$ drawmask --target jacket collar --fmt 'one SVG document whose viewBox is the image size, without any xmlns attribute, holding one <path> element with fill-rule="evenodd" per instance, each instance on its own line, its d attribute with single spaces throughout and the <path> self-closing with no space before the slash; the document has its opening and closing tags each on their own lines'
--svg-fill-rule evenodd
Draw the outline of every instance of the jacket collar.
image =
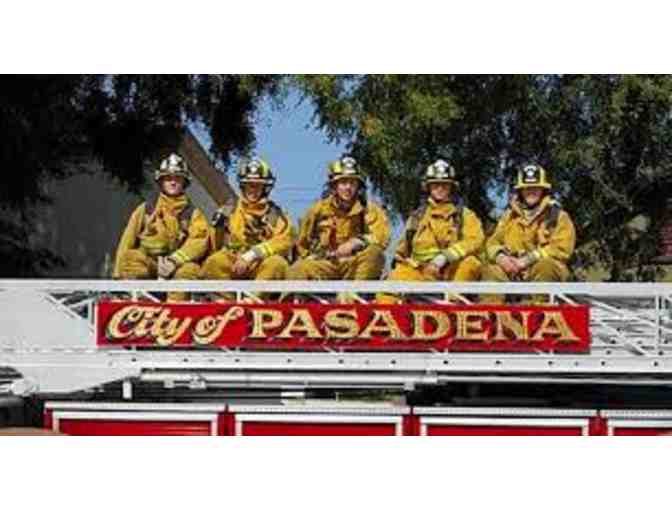
<svg viewBox="0 0 672 510">
<path fill-rule="evenodd" d="M 456 212 L 456 208 L 455 204 L 451 201 L 444 202 L 440 203 L 435 202 L 432 198 L 428 198 L 428 209 L 431 215 L 436 216 L 447 218 L 454 214 Z"/>
<path fill-rule="evenodd" d="M 190 204 L 189 197 L 185 194 L 181 194 L 177 196 L 169 196 L 163 193 L 160 193 L 156 203 L 156 209 L 164 210 L 172 214 L 178 214 Z"/>
<path fill-rule="evenodd" d="M 511 208 L 515 215 L 521 219 L 525 224 L 530 225 L 542 215 L 551 204 L 552 200 L 551 196 L 545 196 L 535 208 L 532 209 L 524 208 L 516 196 L 511 202 Z"/>
<path fill-rule="evenodd" d="M 355 216 L 361 214 L 364 210 L 363 206 L 359 199 L 356 199 L 353 204 L 349 211 L 345 212 L 338 205 L 337 199 L 333 194 L 328 200 L 329 207 L 336 213 L 344 214 L 347 216 Z"/>
<path fill-rule="evenodd" d="M 241 197 L 239 203 L 239 205 L 245 213 L 250 214 L 257 216 L 264 216 L 268 212 L 270 205 L 269 200 L 265 198 L 260 200 L 256 202 L 251 202 Z"/>
</svg>

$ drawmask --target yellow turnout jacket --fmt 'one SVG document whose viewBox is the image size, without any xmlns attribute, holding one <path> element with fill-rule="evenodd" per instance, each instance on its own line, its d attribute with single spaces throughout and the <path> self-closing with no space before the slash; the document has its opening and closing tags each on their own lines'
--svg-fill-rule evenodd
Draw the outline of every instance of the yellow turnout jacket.
<svg viewBox="0 0 672 510">
<path fill-rule="evenodd" d="M 530 211 L 523 208 L 517 199 L 514 199 L 499 221 L 495 231 L 486 243 L 486 249 L 489 260 L 494 263 L 498 255 L 502 252 L 516 256 L 527 254 L 531 255 L 535 261 L 550 257 L 562 262 L 567 263 L 574 251 L 576 240 L 575 228 L 569 214 L 563 210 L 558 202 L 547 196 L 542 201 L 538 207 Z"/>
<path fill-rule="evenodd" d="M 451 202 L 437 203 L 430 198 L 427 203 L 412 213 L 406 223 L 405 230 L 397 246 L 395 257 L 397 261 L 407 262 L 414 266 L 418 266 L 428 263 L 438 255 L 442 253 L 452 262 L 477 253 L 481 248 L 485 239 L 481 222 L 475 213 L 469 209 Z"/>
<path fill-rule="evenodd" d="M 335 199 L 332 195 L 315 203 L 308 211 L 301 224 L 297 247 L 299 257 L 304 258 L 310 255 L 322 256 L 327 252 L 334 250 L 341 244 L 352 238 L 359 238 L 367 245 L 374 244 L 378 245 L 384 250 L 389 244 L 391 233 L 391 229 L 388 218 L 382 208 L 376 203 L 369 201 L 366 207 L 358 199 L 349 211 L 343 211 L 336 204 Z"/>
<path fill-rule="evenodd" d="M 161 193 L 155 203 L 150 205 L 146 202 L 137 207 L 132 214 L 118 244 L 115 266 L 113 272 L 113 278 L 120 278 L 120 262 L 124 253 L 131 249 L 140 249 L 149 257 L 170 256 L 180 266 L 188 262 L 198 262 L 207 254 L 208 246 L 209 229 L 207 220 L 200 210 L 192 207 L 187 196 L 169 197 Z"/>
</svg>

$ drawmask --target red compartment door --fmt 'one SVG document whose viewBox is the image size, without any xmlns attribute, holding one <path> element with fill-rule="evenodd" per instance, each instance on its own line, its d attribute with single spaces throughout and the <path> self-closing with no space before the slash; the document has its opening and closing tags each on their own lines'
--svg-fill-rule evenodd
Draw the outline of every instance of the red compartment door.
<svg viewBox="0 0 672 510">
<path fill-rule="evenodd" d="M 480 417 L 420 417 L 420 435 L 453 436 L 577 436 L 589 434 L 589 419 L 573 418 L 530 418 Z"/>
<path fill-rule="evenodd" d="M 668 435 L 672 435 L 672 420 L 662 420 L 630 419 L 617 419 L 611 418 L 607 420 L 607 434 L 614 436 L 647 436 Z"/>
<path fill-rule="evenodd" d="M 270 436 L 384 436 L 402 435 L 403 416 L 375 416 L 341 415 L 299 414 L 236 414 L 235 419 L 235 434 L 247 436 L 263 435 Z"/>
<path fill-rule="evenodd" d="M 53 430 L 62 432 L 70 435 L 93 436 L 167 436 L 171 435 L 200 436 L 217 435 L 217 414 L 166 413 L 134 412 L 62 412 L 54 411 L 52 425 Z"/>
</svg>

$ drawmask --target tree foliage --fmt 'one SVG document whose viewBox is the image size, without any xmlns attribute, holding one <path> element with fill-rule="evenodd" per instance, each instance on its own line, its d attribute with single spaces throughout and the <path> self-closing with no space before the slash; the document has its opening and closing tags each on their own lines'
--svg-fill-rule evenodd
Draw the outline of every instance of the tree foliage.
<svg viewBox="0 0 672 510">
<path fill-rule="evenodd" d="M 233 158 L 251 150 L 255 142 L 253 124 L 254 113 L 265 95 L 278 95 L 281 76 L 263 75 L 104 75 L 32 76 L 7 76 L 0 79 L 0 132 L 4 133 L 0 147 L 0 166 L 3 170 L 3 182 L 0 188 L 0 206 L 5 212 L 0 218 L 0 276 L 36 276 L 58 260 L 54 255 L 30 244 L 30 233 L 35 226 L 31 212 L 35 205 L 50 200 L 43 187 L 46 181 L 83 171 L 91 160 L 100 161 L 103 172 L 118 178 L 132 190 L 139 190 L 144 181 L 143 165 L 159 158 L 162 152 L 176 146 L 186 122 L 200 122 L 209 128 L 213 140 L 212 153 L 226 168 Z"/>
<path fill-rule="evenodd" d="M 633 242 L 624 233 L 623 224 L 640 213 L 654 220 L 651 232 L 655 232 L 666 198 L 670 196 L 672 81 L 671 76 L 619 75 L 412 75 L 318 76 L 308 75 L 293 78 L 315 105 L 317 122 L 332 139 L 349 141 L 349 150 L 364 163 L 372 182 L 393 211 L 406 215 L 419 201 L 419 177 L 425 166 L 438 157 L 448 158 L 463 176 L 463 192 L 472 208 L 484 218 L 492 218 L 518 167 L 526 161 L 537 161 L 550 170 L 557 195 L 574 217 L 579 231 L 579 242 L 598 241 L 584 264 L 600 259 L 610 266 L 613 280 L 623 279 L 626 268 L 645 264 L 655 249 L 655 234 L 642 237 Z"/>
</svg>

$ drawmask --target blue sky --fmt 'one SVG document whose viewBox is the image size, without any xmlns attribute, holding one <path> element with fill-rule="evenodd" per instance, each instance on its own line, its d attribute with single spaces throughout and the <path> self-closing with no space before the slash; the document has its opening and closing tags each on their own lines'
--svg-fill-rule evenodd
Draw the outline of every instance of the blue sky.
<svg viewBox="0 0 672 510">
<path fill-rule="evenodd" d="M 255 131 L 257 139 L 257 145 L 254 155 L 261 157 L 269 162 L 277 175 L 277 183 L 270 197 L 290 214 L 296 226 L 304 213 L 321 195 L 326 177 L 328 163 L 339 158 L 345 151 L 345 143 L 329 143 L 325 134 L 317 128 L 313 120 L 314 106 L 308 101 L 300 101 L 299 95 L 294 92 L 289 95 L 282 108 L 278 109 L 271 101 L 264 101 L 255 121 Z M 403 222 L 397 222 L 393 227 L 392 241 L 388 250 L 388 259 L 390 258 L 403 229 Z M 507 193 L 497 196 L 495 189 L 491 191 L 491 196 L 500 212 L 507 204 Z M 204 130 L 194 125 L 194 132 L 205 148 L 210 148 L 210 138 Z M 230 171 L 229 180 L 232 186 L 237 187 L 234 174 Z"/>
<path fill-rule="evenodd" d="M 346 151 L 345 143 L 329 143 L 326 136 L 313 122 L 314 108 L 309 101 L 300 102 L 298 94 L 294 93 L 285 101 L 285 106 L 278 110 L 270 101 L 265 101 L 258 114 L 255 124 L 257 146 L 254 154 L 268 161 L 276 173 L 277 183 L 270 197 L 281 207 L 290 214 L 298 228 L 298 221 L 311 204 L 321 197 L 329 163 L 338 158 Z M 393 228 L 392 239 L 388 249 L 388 266 L 391 259 L 404 223 L 398 222 Z M 195 126 L 194 132 L 205 148 L 210 148 L 210 139 L 207 133 Z M 230 170 L 229 181 L 236 188 L 235 176 Z"/>
<path fill-rule="evenodd" d="M 264 101 L 255 121 L 255 131 L 257 139 L 257 145 L 254 155 L 261 157 L 268 161 L 276 173 L 278 180 L 271 196 L 284 210 L 288 211 L 297 225 L 299 219 L 312 203 L 320 197 L 326 177 L 328 163 L 339 158 L 345 151 L 345 143 L 329 143 L 325 134 L 317 128 L 313 120 L 314 108 L 310 101 L 300 101 L 300 97 L 296 92 L 292 92 L 279 110 L 269 99 Z M 508 200 L 508 193 L 491 189 L 490 194 L 499 213 L 503 210 Z M 207 132 L 194 125 L 194 132 L 205 148 L 209 148 L 211 143 Z M 396 239 L 400 233 L 402 225 L 398 223 L 394 227 Z M 230 171 L 229 182 L 236 188 L 235 176 Z"/>
<path fill-rule="evenodd" d="M 277 182 L 271 196 L 283 209 L 287 210 L 296 222 L 310 205 L 320 197 L 326 177 L 328 163 L 340 157 L 345 150 L 345 144 L 329 144 L 327 138 L 313 123 L 314 108 L 308 101 L 299 102 L 299 96 L 294 94 L 289 96 L 283 108 L 279 110 L 275 109 L 269 101 L 265 101 L 257 117 L 255 125 L 257 140 L 255 155 L 268 161 L 277 175 Z M 196 135 L 207 149 L 210 145 L 210 139 L 203 131 L 196 129 Z M 229 181 L 235 187 L 235 179 L 231 171 Z"/>
</svg>

